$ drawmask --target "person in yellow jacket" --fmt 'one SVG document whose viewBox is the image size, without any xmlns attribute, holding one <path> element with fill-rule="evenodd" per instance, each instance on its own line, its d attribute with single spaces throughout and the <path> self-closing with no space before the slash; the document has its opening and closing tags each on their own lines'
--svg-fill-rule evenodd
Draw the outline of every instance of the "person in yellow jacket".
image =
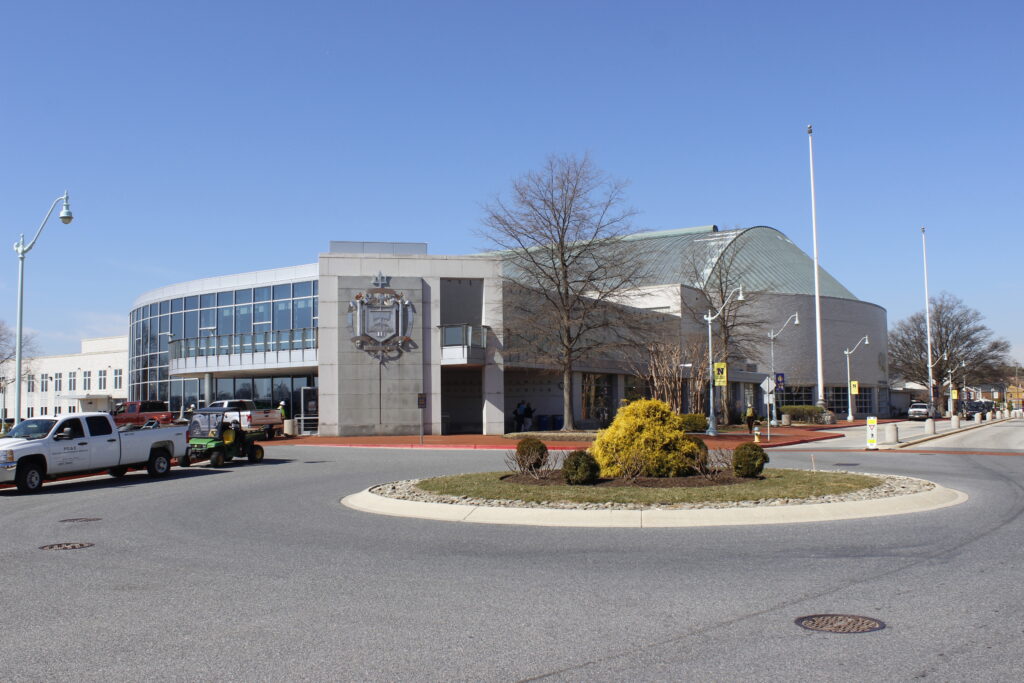
<svg viewBox="0 0 1024 683">
<path fill-rule="evenodd" d="M 748 403 L 745 415 L 746 424 L 748 429 L 748 434 L 753 434 L 753 426 L 756 419 L 756 415 L 754 410 L 753 405 Z"/>
</svg>

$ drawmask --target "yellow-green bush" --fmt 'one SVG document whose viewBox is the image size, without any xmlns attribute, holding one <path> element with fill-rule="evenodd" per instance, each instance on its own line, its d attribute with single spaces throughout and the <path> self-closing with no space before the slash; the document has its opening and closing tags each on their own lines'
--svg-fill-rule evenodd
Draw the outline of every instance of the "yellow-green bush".
<svg viewBox="0 0 1024 683">
<path fill-rule="evenodd" d="M 609 428 L 600 431 L 590 451 L 600 466 L 600 476 L 604 478 L 647 476 L 663 477 L 688 475 L 695 473 L 695 464 L 700 455 L 700 446 L 686 435 L 683 420 L 680 415 L 673 413 L 667 404 L 661 401 L 644 399 L 632 402 L 620 409 Z"/>
</svg>

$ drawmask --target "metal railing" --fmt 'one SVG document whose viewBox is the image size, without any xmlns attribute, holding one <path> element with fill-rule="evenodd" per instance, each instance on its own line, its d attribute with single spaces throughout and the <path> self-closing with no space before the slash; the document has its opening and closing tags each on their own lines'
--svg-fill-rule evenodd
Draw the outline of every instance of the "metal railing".
<svg viewBox="0 0 1024 683">
<path fill-rule="evenodd" d="M 460 325 L 441 325 L 441 344 L 443 347 L 454 346 L 466 346 L 476 348 L 486 348 L 487 342 L 487 332 L 491 329 L 487 326 L 476 326 L 465 324 Z"/>
<path fill-rule="evenodd" d="M 171 359 L 178 359 L 214 356 L 309 349 L 318 348 L 318 328 L 301 328 L 299 329 L 270 331 L 247 334 L 216 335 L 172 340 L 169 344 L 169 354 Z"/>
</svg>

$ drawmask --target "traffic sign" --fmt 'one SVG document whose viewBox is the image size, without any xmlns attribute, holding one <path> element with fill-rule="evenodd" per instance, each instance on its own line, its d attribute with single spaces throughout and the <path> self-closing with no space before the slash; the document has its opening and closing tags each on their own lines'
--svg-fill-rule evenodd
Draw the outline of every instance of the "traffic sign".
<svg viewBox="0 0 1024 683">
<path fill-rule="evenodd" d="M 878 446 L 877 441 L 877 417 L 873 416 L 869 416 L 867 419 L 866 445 L 868 450 L 877 450 Z"/>
</svg>

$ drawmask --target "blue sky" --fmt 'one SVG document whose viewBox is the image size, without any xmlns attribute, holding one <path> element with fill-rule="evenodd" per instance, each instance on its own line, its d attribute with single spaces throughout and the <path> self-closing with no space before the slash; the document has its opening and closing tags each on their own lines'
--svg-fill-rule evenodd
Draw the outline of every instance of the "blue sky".
<svg viewBox="0 0 1024 683">
<path fill-rule="evenodd" d="M 664 229 L 700 225 L 777 227 L 810 253 L 811 238 L 806 125 L 813 122 L 821 263 L 857 296 L 887 308 L 890 324 L 924 307 L 920 226 L 927 226 L 931 294 L 949 290 L 976 309 L 1024 362 L 1021 256 L 1024 95 L 1020 84 L 1022 4 L 1011 2 L 469 2 L 183 2 L 170 3 L 82 2 L 13 3 L 0 24 L 0 238 L 31 237 L 52 200 L 68 187 L 76 220 L 70 227 L 53 221 L 26 260 L 26 322 L 48 354 L 76 351 L 81 337 L 124 333 L 131 300 L 147 289 L 205 276 L 313 262 L 330 240 L 427 241 L 432 253 L 468 253 L 480 249 L 481 205 L 551 154 L 588 153 L 607 172 L 631 182 L 629 197 L 643 229 Z M 18 258 L 10 251 L 0 279 L 0 318 L 14 325 Z"/>
</svg>

